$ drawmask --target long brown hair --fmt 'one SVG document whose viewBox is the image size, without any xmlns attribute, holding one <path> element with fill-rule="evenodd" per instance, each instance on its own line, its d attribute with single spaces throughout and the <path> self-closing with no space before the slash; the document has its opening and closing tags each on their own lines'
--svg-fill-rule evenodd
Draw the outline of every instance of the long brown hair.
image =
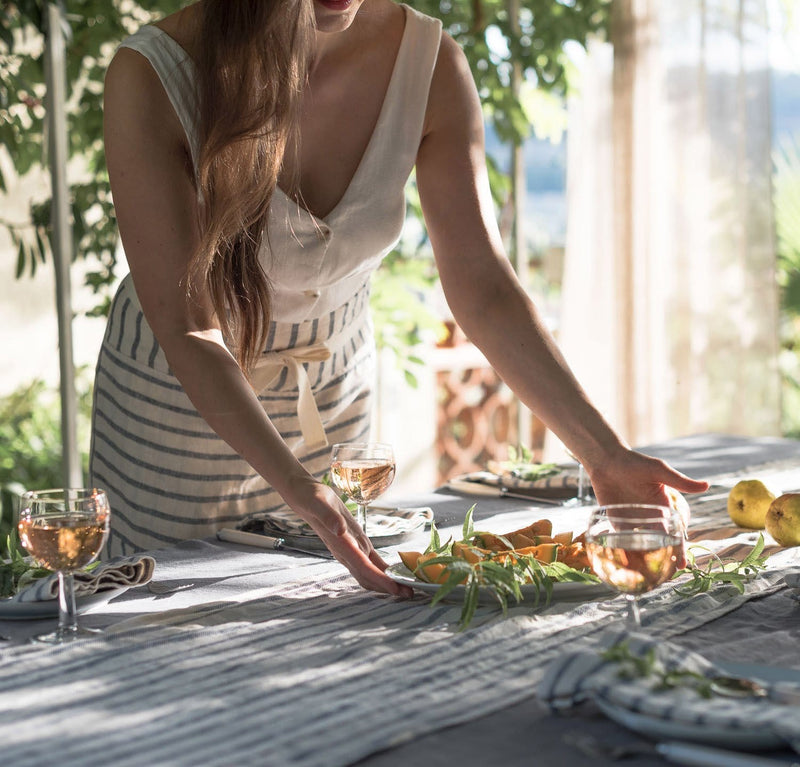
<svg viewBox="0 0 800 767">
<path fill-rule="evenodd" d="M 270 285 L 257 256 L 266 231 L 270 204 L 285 152 L 295 146 L 301 93 L 306 80 L 313 39 L 313 10 L 309 0 L 202 0 L 197 63 L 199 104 L 199 152 L 197 174 L 203 206 L 201 241 L 189 267 L 189 287 L 196 281 L 208 288 L 221 326 L 243 371 L 249 371 L 264 346 L 271 310 Z"/>
</svg>

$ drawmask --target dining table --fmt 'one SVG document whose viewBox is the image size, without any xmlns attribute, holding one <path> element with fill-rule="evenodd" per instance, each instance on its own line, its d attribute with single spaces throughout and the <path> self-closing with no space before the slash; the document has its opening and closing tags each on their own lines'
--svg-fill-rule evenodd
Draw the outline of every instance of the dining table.
<svg viewBox="0 0 800 767">
<path fill-rule="evenodd" d="M 149 583 L 109 594 L 80 614 L 81 625 L 100 631 L 67 644 L 46 646 L 29 640 L 55 626 L 57 612 L 33 616 L 0 612 L 0 763 L 16 767 L 111 765 L 261 765 L 272 767 L 520 766 L 611 765 L 623 758 L 630 767 L 654 767 L 668 762 L 653 749 L 654 740 L 607 717 L 591 700 L 558 712 L 537 694 L 548 668 L 566 652 L 593 648 L 611 632 L 625 632 L 626 598 L 607 591 L 588 598 L 480 605 L 467 628 L 459 626 L 460 601 L 434 601 L 426 591 L 406 600 L 362 590 L 340 563 L 313 554 L 261 548 L 214 538 L 189 540 L 148 553 L 156 563 Z M 767 537 L 767 568 L 746 581 L 743 592 L 725 583 L 691 596 L 679 594 L 671 580 L 642 597 L 642 633 L 736 669 L 758 667 L 800 684 L 800 602 L 790 576 L 800 575 L 800 548 L 779 548 Z M 800 440 L 699 433 L 639 448 L 693 477 L 709 480 L 709 491 L 687 498 L 692 511 L 688 543 L 722 558 L 740 556 L 758 541 L 759 532 L 736 527 L 727 515 L 727 492 L 742 478 L 760 478 L 779 492 L 800 491 Z M 583 530 L 588 509 L 507 497 L 474 496 L 443 487 L 387 496 L 398 507 L 430 507 L 440 536 L 459 538 L 466 513 L 471 508 L 476 528 L 501 533 L 547 517 L 557 530 Z M 400 550 L 423 551 L 431 534 L 421 530 L 405 541 L 381 548 L 386 562 L 397 563 Z M 787 746 L 745 755 L 779 765 L 800 763 L 800 756 Z"/>
</svg>

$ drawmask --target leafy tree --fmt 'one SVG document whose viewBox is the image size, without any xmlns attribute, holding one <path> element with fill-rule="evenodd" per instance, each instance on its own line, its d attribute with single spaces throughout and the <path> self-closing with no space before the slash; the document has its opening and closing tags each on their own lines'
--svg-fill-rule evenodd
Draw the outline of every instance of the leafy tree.
<svg viewBox="0 0 800 767">
<path fill-rule="evenodd" d="M 109 302 L 108 289 L 115 279 L 117 237 L 116 224 L 108 184 L 102 139 L 102 97 L 104 73 L 116 44 L 142 24 L 178 9 L 183 4 L 178 0 L 67 0 L 64 5 L 69 34 L 67 45 L 67 73 L 69 151 L 75 170 L 70 187 L 75 258 L 92 258 L 97 265 L 85 278 L 102 300 L 92 313 L 104 314 Z M 45 76 L 44 72 L 45 0 L 20 0 L 4 3 L 0 13 L 0 143 L 12 161 L 18 177 L 46 166 L 47 159 L 42 152 L 45 142 Z M 17 252 L 17 276 L 34 272 L 50 255 L 50 202 L 48 198 L 31 202 L 29 221 L 1 221 L 10 234 Z M 6 191 L 7 183 L 0 166 L 0 190 Z"/>
<path fill-rule="evenodd" d="M 445 29 L 460 44 L 468 59 L 487 116 L 500 138 L 510 143 L 519 144 L 529 136 L 534 118 L 512 87 L 512 67 L 517 63 L 526 79 L 533 81 L 538 88 L 563 94 L 567 91 L 569 83 L 569 59 L 564 47 L 568 42 L 584 46 L 593 35 L 604 35 L 608 26 L 611 0 L 519 0 L 519 12 L 513 16 L 508 0 L 410 0 L 409 4 L 423 12 L 441 19 Z"/>
</svg>

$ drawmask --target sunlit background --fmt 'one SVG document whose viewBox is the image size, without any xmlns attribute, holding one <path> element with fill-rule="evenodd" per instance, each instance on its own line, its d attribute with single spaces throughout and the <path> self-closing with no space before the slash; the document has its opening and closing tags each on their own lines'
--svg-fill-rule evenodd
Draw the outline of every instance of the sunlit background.
<svg viewBox="0 0 800 767">
<path fill-rule="evenodd" d="M 579 377 L 604 412 L 630 442 L 641 445 L 685 434 L 712 431 L 748 435 L 800 436 L 800 368 L 795 350 L 800 322 L 800 196 L 800 4 L 790 0 L 662 3 L 631 0 L 613 3 L 611 43 L 596 39 L 587 49 L 571 44 L 568 96 L 542 91 L 532 78 L 521 83 L 520 96 L 531 125 L 521 155 L 524 182 L 517 200 L 518 230 L 511 202 L 499 200 L 497 215 L 521 274 Z M 413 263 L 398 270 L 426 312 L 413 315 L 418 364 L 395 355 L 406 336 L 391 337 L 396 283 L 376 280 L 375 293 L 385 299 L 388 341 L 382 354 L 374 435 L 395 444 L 400 464 L 394 493 L 429 489 L 453 474 L 482 464 L 488 456 L 502 457 L 509 443 L 528 444 L 537 456 L 563 458 L 564 450 L 532 416 L 519 408 L 476 350 L 453 328 L 443 337 L 440 324 L 450 320 L 437 288 L 416 277 L 414 262 L 423 272 L 431 254 L 413 217 L 401 247 Z M 43 262 L 17 276 L 19 253 L 6 227 L 0 227 L 0 429 L 56 461 L 58 450 L 58 335 L 52 262 Z M 75 359 L 79 394 L 86 403 L 105 319 L 86 316 L 98 300 L 84 285 L 85 275 L 98 267 L 89 256 L 72 266 Z M 0 151 L 0 167 L 8 189 L 0 195 L 1 223 L 25 228 L 31 203 L 49 196 L 49 176 L 40 170 L 19 178 L 7 144 Z M 34 461 L 22 472 L 19 444 L 13 453 L 0 447 L 0 482 L 32 483 L 42 467 Z M 487 149 L 500 172 L 511 172 L 513 149 L 487 124 Z M 506 39 L 489 25 L 487 40 L 497 58 L 507 57 Z M 79 423 L 79 449 L 89 449 L 85 405 Z M 69 170 L 80 176 L 79 160 Z M 125 274 L 122 258 L 116 280 Z"/>
</svg>

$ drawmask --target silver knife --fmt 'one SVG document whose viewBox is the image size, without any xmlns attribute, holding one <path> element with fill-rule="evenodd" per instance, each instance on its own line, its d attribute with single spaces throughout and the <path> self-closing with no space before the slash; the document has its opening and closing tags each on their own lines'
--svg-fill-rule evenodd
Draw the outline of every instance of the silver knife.
<svg viewBox="0 0 800 767">
<path fill-rule="evenodd" d="M 222 541 L 231 542 L 261 548 L 290 551 L 330 560 L 334 559 L 333 555 L 325 549 L 316 550 L 306 549 L 287 544 L 284 538 L 268 536 L 260 533 L 251 533 L 229 528 L 217 530 L 217 538 Z"/>
<path fill-rule="evenodd" d="M 798 762 L 788 762 L 748 753 L 740 753 L 706 746 L 693 743 L 676 742 L 657 743 L 654 749 L 668 761 L 690 767 L 798 767 Z"/>
</svg>

